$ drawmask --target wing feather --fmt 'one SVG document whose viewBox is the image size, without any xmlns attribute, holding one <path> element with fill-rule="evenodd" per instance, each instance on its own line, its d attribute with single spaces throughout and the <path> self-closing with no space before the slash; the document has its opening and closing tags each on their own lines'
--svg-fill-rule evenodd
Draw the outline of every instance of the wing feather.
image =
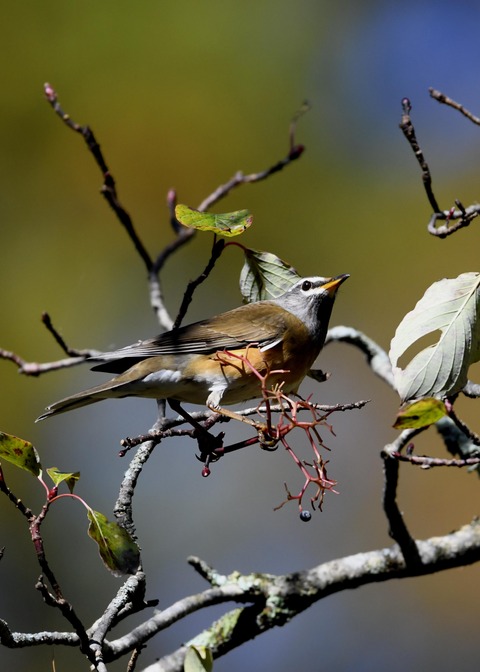
<svg viewBox="0 0 480 672">
<path fill-rule="evenodd" d="M 165 355 L 192 354 L 198 353 L 206 354 L 220 350 L 233 350 L 256 344 L 264 350 L 281 341 L 290 321 L 297 318 L 272 302 L 263 301 L 243 306 L 206 320 L 164 333 L 154 338 L 138 342 L 115 351 L 103 353 L 100 357 L 96 357 L 95 361 L 102 361 L 93 370 L 121 373 L 139 361 L 146 358 Z M 268 319 L 264 314 L 268 303 Z"/>
</svg>

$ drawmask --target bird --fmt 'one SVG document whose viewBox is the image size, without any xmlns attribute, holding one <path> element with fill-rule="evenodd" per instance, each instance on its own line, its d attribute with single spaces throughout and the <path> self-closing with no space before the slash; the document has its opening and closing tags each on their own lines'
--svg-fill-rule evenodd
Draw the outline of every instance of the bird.
<svg viewBox="0 0 480 672">
<path fill-rule="evenodd" d="M 298 279 L 290 288 L 277 298 L 249 303 L 201 321 L 165 332 L 156 337 L 93 357 L 92 361 L 101 361 L 91 370 L 119 374 L 110 380 L 49 405 L 37 421 L 110 398 L 141 397 L 169 400 L 171 406 L 178 409 L 180 402 L 205 405 L 210 409 L 221 413 L 223 405 L 238 404 L 262 396 L 260 377 L 268 375 L 268 385 L 282 385 L 282 392 L 286 394 L 295 393 L 323 347 L 333 306 L 338 288 L 350 275 L 343 274 L 330 278 L 315 276 Z"/>
</svg>

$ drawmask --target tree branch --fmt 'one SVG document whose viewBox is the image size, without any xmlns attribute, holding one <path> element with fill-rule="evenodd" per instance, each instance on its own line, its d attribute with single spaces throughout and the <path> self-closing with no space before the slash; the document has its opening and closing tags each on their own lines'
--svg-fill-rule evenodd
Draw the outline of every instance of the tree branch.
<svg viewBox="0 0 480 672">
<path fill-rule="evenodd" d="M 358 348 L 365 354 L 368 364 L 373 372 L 392 388 L 393 386 L 393 376 L 391 364 L 388 356 L 384 349 L 369 337 L 362 332 L 351 327 L 343 326 L 337 326 L 328 330 L 325 345 L 335 342 L 342 342 L 350 344 Z"/>
<path fill-rule="evenodd" d="M 216 581 L 221 583 L 221 587 L 209 589 L 194 599 L 189 598 L 182 607 L 181 602 L 174 605 L 176 612 L 186 613 L 188 605 L 191 609 L 189 613 L 205 606 L 223 601 L 222 595 L 237 601 L 249 600 L 252 605 L 226 613 L 209 628 L 172 654 L 145 668 L 144 672 L 181 672 L 185 653 L 188 645 L 209 646 L 215 659 L 273 627 L 281 626 L 319 600 L 338 592 L 392 579 L 423 576 L 460 566 L 471 564 L 480 560 L 480 522 L 475 521 L 448 535 L 416 542 L 420 560 L 418 564 L 407 563 L 400 549 L 396 546 L 349 556 L 322 564 L 309 570 L 280 576 L 264 574 L 241 575 L 235 572 L 221 581 L 220 575 L 216 574 Z M 170 619 L 163 618 L 163 611 L 148 622 L 137 629 L 136 636 L 151 638 Z M 129 635 L 110 643 L 110 653 L 115 659 L 132 646 Z"/>
</svg>

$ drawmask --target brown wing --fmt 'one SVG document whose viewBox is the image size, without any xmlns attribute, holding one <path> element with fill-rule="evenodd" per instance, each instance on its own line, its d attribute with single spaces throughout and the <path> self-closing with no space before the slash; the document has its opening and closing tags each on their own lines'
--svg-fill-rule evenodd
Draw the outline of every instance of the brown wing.
<svg viewBox="0 0 480 672">
<path fill-rule="evenodd" d="M 287 327 L 287 321 L 297 318 L 275 304 L 267 301 L 263 301 L 243 306 L 206 320 L 182 327 L 177 330 L 163 333 L 155 338 L 139 342 L 112 352 L 104 353 L 101 358 L 102 363 L 94 367 L 93 370 L 119 373 L 145 358 L 162 355 L 202 353 L 206 354 L 220 350 L 238 349 L 254 343 L 263 348 L 281 340 Z M 265 314 L 268 305 L 268 316 Z"/>
</svg>

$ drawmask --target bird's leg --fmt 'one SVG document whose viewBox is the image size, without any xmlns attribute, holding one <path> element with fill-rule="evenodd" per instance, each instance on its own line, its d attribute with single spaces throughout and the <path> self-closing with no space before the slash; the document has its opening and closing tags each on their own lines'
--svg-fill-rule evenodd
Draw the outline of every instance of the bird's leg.
<svg viewBox="0 0 480 672">
<path fill-rule="evenodd" d="M 207 402 L 207 407 L 213 411 L 231 419 L 240 421 L 254 427 L 258 434 L 259 442 L 262 448 L 270 449 L 275 448 L 278 440 L 270 436 L 267 424 L 257 422 L 249 418 L 229 409 L 220 406 L 216 406 Z"/>
<path fill-rule="evenodd" d="M 195 430 L 195 437 L 198 442 L 203 462 L 209 455 L 209 462 L 212 458 L 217 459 L 221 456 L 216 452 L 223 447 L 224 432 L 221 432 L 216 436 L 207 431 L 207 429 L 194 419 L 181 405 L 177 400 L 172 399 L 168 399 L 170 407 L 187 421 Z"/>
</svg>

